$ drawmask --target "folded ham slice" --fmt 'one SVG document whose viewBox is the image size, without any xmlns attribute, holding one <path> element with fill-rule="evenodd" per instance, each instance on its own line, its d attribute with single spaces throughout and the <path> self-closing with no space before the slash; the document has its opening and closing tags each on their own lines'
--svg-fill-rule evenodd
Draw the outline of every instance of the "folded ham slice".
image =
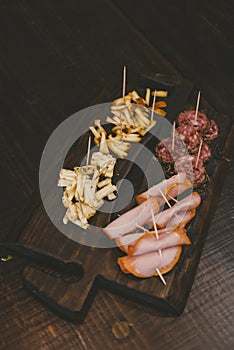
<svg viewBox="0 0 234 350">
<path fill-rule="evenodd" d="M 200 196 L 197 192 L 193 192 L 193 193 L 183 199 L 170 208 L 163 211 L 162 211 L 155 216 L 155 222 L 157 227 L 161 229 L 166 227 L 169 222 L 169 226 L 171 226 L 171 220 L 177 215 L 179 215 L 179 213 L 184 212 L 190 211 L 198 207 L 201 201 L 201 197 Z M 148 222 L 149 227 L 152 227 L 153 223 L 151 217 Z"/>
<path fill-rule="evenodd" d="M 154 215 L 159 212 L 159 206 L 156 198 L 151 197 L 139 205 L 130 210 L 126 212 L 106 226 L 103 230 L 111 239 L 115 239 L 127 233 L 132 232 L 136 230 L 137 225 L 143 226 L 151 217 L 151 207 L 153 210 Z"/>
<path fill-rule="evenodd" d="M 157 239 L 155 234 L 153 233 L 146 233 L 139 238 L 135 243 L 128 245 L 128 254 L 131 255 L 140 255 L 148 253 L 154 251 L 162 250 L 173 246 L 185 244 L 191 244 L 190 240 L 186 234 L 186 233 L 185 229 L 181 229 L 177 230 L 171 231 L 159 235 L 159 238 Z"/>
<path fill-rule="evenodd" d="M 174 198 L 175 198 L 186 190 L 190 188 L 192 188 L 192 183 L 187 179 L 186 174 L 185 172 L 182 172 L 175 175 L 170 178 L 163 181 L 157 184 L 146 191 L 138 195 L 136 198 L 138 204 L 142 203 L 145 200 L 150 197 L 156 197 L 160 206 L 165 203 L 165 199 L 162 197 L 161 192 L 165 195 L 168 200 L 171 200 L 170 196 Z"/>
<path fill-rule="evenodd" d="M 128 253 L 128 247 L 130 244 L 134 244 L 141 236 L 145 235 L 145 232 L 138 232 L 136 233 L 132 233 L 122 236 L 118 238 L 115 239 L 116 243 L 121 250 L 127 253 Z"/>
<path fill-rule="evenodd" d="M 196 213 L 196 209 L 192 209 L 192 210 L 178 212 L 177 214 L 172 217 L 171 218 L 167 223 L 166 228 L 163 230 L 167 229 L 182 228 L 184 227 L 195 217 Z"/>
<path fill-rule="evenodd" d="M 158 251 L 155 251 L 140 255 L 129 255 L 119 258 L 118 259 L 118 263 L 121 269 L 125 274 L 130 273 L 137 277 L 144 278 L 155 276 L 159 275 L 156 270 L 158 268 L 162 274 L 169 272 L 175 265 L 179 259 L 181 254 L 182 249 L 181 246 L 174 246 L 161 251 L 162 259 Z"/>
</svg>

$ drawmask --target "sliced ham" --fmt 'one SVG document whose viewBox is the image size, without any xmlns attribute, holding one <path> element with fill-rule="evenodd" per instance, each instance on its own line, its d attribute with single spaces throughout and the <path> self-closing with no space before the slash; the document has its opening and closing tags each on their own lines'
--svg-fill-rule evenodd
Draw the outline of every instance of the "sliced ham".
<svg viewBox="0 0 234 350">
<path fill-rule="evenodd" d="M 153 231 L 141 231 L 143 232 L 138 232 L 130 233 L 120 237 L 116 238 L 116 243 L 121 250 L 127 253 L 128 253 L 128 247 L 130 244 L 134 244 L 139 238 L 146 234 L 151 234 L 151 233 L 155 235 L 155 232 Z M 158 235 L 160 235 L 164 233 L 166 233 L 169 231 L 166 229 L 161 229 L 163 230 L 158 230 Z M 185 225 L 184 226 L 180 226 L 180 227 L 184 227 Z M 175 226 L 174 228 L 176 228 Z"/>
<path fill-rule="evenodd" d="M 159 206 L 156 198 L 152 197 L 130 210 L 126 212 L 106 226 L 103 230 L 111 239 L 115 239 L 127 233 L 132 232 L 136 230 L 137 225 L 143 226 L 144 224 L 148 222 L 152 215 L 151 212 L 152 207 L 154 215 L 159 212 Z"/>
<path fill-rule="evenodd" d="M 199 194 L 200 193 L 194 192 L 193 193 L 183 199 L 170 208 L 163 211 L 162 211 L 155 216 L 155 221 L 156 225 L 158 228 L 162 228 L 166 227 L 169 222 L 171 221 L 174 216 L 181 212 L 191 211 L 192 210 L 198 207 L 201 201 L 201 198 Z M 153 224 L 151 217 L 148 223 L 148 224 L 151 228 Z"/>
<path fill-rule="evenodd" d="M 193 210 L 182 211 L 175 214 L 167 223 L 166 227 L 167 231 L 169 229 L 182 228 L 184 227 L 195 217 L 196 213 L 196 209 L 191 209 Z"/>
<path fill-rule="evenodd" d="M 118 238 L 115 239 L 116 243 L 121 250 L 127 253 L 128 253 L 128 247 L 131 243 L 132 244 L 138 240 L 141 236 L 145 235 L 145 232 L 139 232 L 135 233 L 132 233 L 122 236 Z"/>
<path fill-rule="evenodd" d="M 159 275 L 156 270 L 158 268 L 162 274 L 169 272 L 175 265 L 178 261 L 180 257 L 182 249 L 181 246 L 174 246 L 161 251 L 162 259 L 158 251 L 155 251 L 140 255 L 129 255 L 119 258 L 118 259 L 118 263 L 122 271 L 127 274 L 130 273 L 137 277 L 145 278 Z"/>
<path fill-rule="evenodd" d="M 145 200 L 150 197 L 156 197 L 159 204 L 161 206 L 165 201 L 160 192 L 161 191 L 170 201 L 170 196 L 174 198 L 185 191 L 186 190 L 192 187 L 192 183 L 187 179 L 186 174 L 185 172 L 181 172 L 177 174 L 168 179 L 164 180 L 163 181 L 147 190 L 147 191 L 140 194 L 136 197 L 137 203 L 141 203 Z"/>
<path fill-rule="evenodd" d="M 128 254 L 131 255 L 140 255 L 148 253 L 154 251 L 162 250 L 173 246 L 185 244 L 191 244 L 191 243 L 186 233 L 185 229 L 180 229 L 178 230 L 170 231 L 159 235 L 158 239 L 157 239 L 155 234 L 153 233 L 147 233 L 143 234 L 140 238 L 138 238 L 136 242 L 128 246 Z"/>
</svg>

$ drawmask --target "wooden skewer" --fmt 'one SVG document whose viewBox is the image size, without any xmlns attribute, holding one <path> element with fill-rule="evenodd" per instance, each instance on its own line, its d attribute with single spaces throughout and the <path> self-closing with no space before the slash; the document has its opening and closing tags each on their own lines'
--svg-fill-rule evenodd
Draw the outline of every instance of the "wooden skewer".
<svg viewBox="0 0 234 350">
<path fill-rule="evenodd" d="M 173 128 L 172 141 L 172 150 L 174 150 L 175 136 L 175 120 L 173 123 Z"/>
<path fill-rule="evenodd" d="M 169 207 L 171 207 L 171 205 L 168 201 L 166 197 L 160 189 L 159 187 L 159 190 L 162 196 Z"/>
<path fill-rule="evenodd" d="M 121 141 L 123 141 L 123 123 L 122 116 L 122 112 L 120 112 L 120 129 L 121 137 Z"/>
<path fill-rule="evenodd" d="M 144 232 L 148 232 L 148 230 L 144 227 L 137 224 L 136 223 L 136 227 L 137 227 L 144 231 Z"/>
<path fill-rule="evenodd" d="M 91 143 L 91 139 L 90 135 L 88 141 L 87 156 L 86 162 L 86 166 L 87 168 L 89 164 L 90 152 Z"/>
<path fill-rule="evenodd" d="M 198 153 L 196 161 L 195 168 L 197 168 L 198 163 L 200 155 L 203 142 L 203 140 L 201 140 L 199 147 Z"/>
<path fill-rule="evenodd" d="M 156 267 L 156 272 L 157 272 L 164 285 L 166 285 L 167 284 L 159 269 L 157 268 Z"/>
<path fill-rule="evenodd" d="M 153 210 L 152 206 L 151 208 L 151 213 L 154 229 L 155 234 L 157 241 L 159 238 L 157 228 L 155 221 Z M 162 254 L 161 249 L 159 249 L 159 253 L 161 261 L 162 261 Z"/>
<path fill-rule="evenodd" d="M 168 196 L 176 203 L 180 202 L 179 201 L 170 195 Z"/>
<path fill-rule="evenodd" d="M 123 81 L 122 94 L 123 99 L 126 93 L 126 66 L 124 66 L 123 71 Z"/>
<path fill-rule="evenodd" d="M 155 221 L 153 210 L 153 208 L 151 208 L 151 213 L 154 229 L 157 240 L 159 239 L 158 233 Z"/>
<path fill-rule="evenodd" d="M 155 221 L 153 210 L 152 206 L 151 208 L 151 212 L 153 224 L 155 232 L 156 238 L 159 239 L 158 233 Z M 164 285 L 166 285 L 166 282 L 161 273 L 159 269 L 157 268 L 155 269 Z M 160 248 L 159 252 L 160 258 L 162 262 L 162 252 Z"/>
<path fill-rule="evenodd" d="M 200 97 L 200 91 L 199 91 L 197 99 L 196 109 L 195 116 L 195 121 L 197 121 L 198 109 L 199 109 Z"/>
<path fill-rule="evenodd" d="M 153 101 L 151 113 L 151 118 L 150 118 L 152 122 L 153 118 L 154 111 L 155 105 L 156 95 L 156 91 L 155 89 L 154 94 Z"/>
</svg>

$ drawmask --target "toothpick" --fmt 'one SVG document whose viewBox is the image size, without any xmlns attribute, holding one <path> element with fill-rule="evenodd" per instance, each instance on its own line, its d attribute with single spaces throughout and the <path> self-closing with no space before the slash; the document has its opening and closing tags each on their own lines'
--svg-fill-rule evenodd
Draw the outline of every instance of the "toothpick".
<svg viewBox="0 0 234 350">
<path fill-rule="evenodd" d="M 122 113 L 120 110 L 120 129 L 121 137 L 121 141 L 123 141 L 123 122 L 122 117 Z"/>
<path fill-rule="evenodd" d="M 199 91 L 197 99 L 196 109 L 195 116 L 195 121 L 197 121 L 198 109 L 199 109 L 200 97 L 200 91 Z"/>
<path fill-rule="evenodd" d="M 154 228 L 157 241 L 159 238 L 158 233 L 155 221 L 153 210 L 152 206 L 151 209 L 151 214 Z M 157 268 L 155 269 L 164 285 L 166 285 L 166 282 L 161 273 L 159 269 Z M 159 253 L 161 261 L 162 261 L 162 253 L 161 249 L 159 249 Z"/>
<path fill-rule="evenodd" d="M 155 221 L 153 210 L 152 206 L 151 208 L 151 213 L 153 224 L 156 237 L 157 241 L 159 238 L 158 233 Z"/>
<path fill-rule="evenodd" d="M 157 268 L 156 267 L 156 272 L 157 272 L 164 285 L 166 285 L 167 284 L 159 269 Z"/>
<path fill-rule="evenodd" d="M 137 224 L 136 223 L 136 227 L 137 227 L 144 231 L 144 232 L 148 232 L 148 230 L 144 227 Z"/>
<path fill-rule="evenodd" d="M 179 201 L 170 195 L 168 195 L 170 198 L 171 199 L 176 203 L 180 202 Z"/>
<path fill-rule="evenodd" d="M 172 150 L 174 150 L 175 136 L 175 120 L 173 123 L 173 128 L 172 141 Z"/>
<path fill-rule="evenodd" d="M 155 234 L 157 241 L 159 238 L 157 228 L 155 221 L 154 212 L 153 213 L 153 209 L 151 206 L 151 213 L 154 229 Z M 162 254 L 161 249 L 159 249 L 159 253 L 161 261 L 162 261 Z"/>
<path fill-rule="evenodd" d="M 203 142 L 203 140 L 201 140 L 199 147 L 198 153 L 196 161 L 195 168 L 197 168 L 198 163 L 199 159 L 202 146 Z"/>
<path fill-rule="evenodd" d="M 153 118 L 154 111 L 155 105 L 156 95 L 156 91 L 155 89 L 154 94 L 153 101 L 151 113 L 151 118 L 150 118 L 152 122 Z"/>
<path fill-rule="evenodd" d="M 86 167 L 88 167 L 90 155 L 91 140 L 91 139 L 90 135 L 88 141 L 87 156 L 86 163 Z"/>
<path fill-rule="evenodd" d="M 168 201 L 166 197 L 160 189 L 159 187 L 158 189 L 160 192 L 163 198 L 169 207 L 171 207 L 171 205 Z"/>
<path fill-rule="evenodd" d="M 123 81 L 122 94 L 123 99 L 126 93 L 126 66 L 124 66 L 123 71 Z"/>
</svg>

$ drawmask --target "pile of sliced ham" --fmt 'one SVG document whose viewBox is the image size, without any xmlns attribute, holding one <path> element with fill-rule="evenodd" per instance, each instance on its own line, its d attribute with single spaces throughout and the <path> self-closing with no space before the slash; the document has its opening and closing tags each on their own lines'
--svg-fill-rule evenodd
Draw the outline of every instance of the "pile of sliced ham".
<svg viewBox="0 0 234 350">
<path fill-rule="evenodd" d="M 120 249 L 128 255 L 118 258 L 118 263 L 121 269 L 125 273 L 130 273 L 137 277 L 145 278 L 158 275 L 158 273 L 165 274 L 173 268 L 179 259 L 182 251 L 181 245 L 191 243 L 186 233 L 185 225 L 196 215 L 196 209 L 199 205 L 201 201 L 200 195 L 196 192 L 192 192 L 179 201 L 179 197 L 183 192 L 192 188 L 192 185 L 186 176 L 186 173 L 181 172 L 168 179 L 167 179 L 152 187 L 145 192 L 137 196 L 136 200 L 138 205 L 132 209 L 126 212 L 104 228 L 104 231 L 110 238 L 115 240 Z M 163 210 L 164 203 L 169 203 L 168 209 Z M 171 199 L 176 204 L 170 205 Z"/>
</svg>

